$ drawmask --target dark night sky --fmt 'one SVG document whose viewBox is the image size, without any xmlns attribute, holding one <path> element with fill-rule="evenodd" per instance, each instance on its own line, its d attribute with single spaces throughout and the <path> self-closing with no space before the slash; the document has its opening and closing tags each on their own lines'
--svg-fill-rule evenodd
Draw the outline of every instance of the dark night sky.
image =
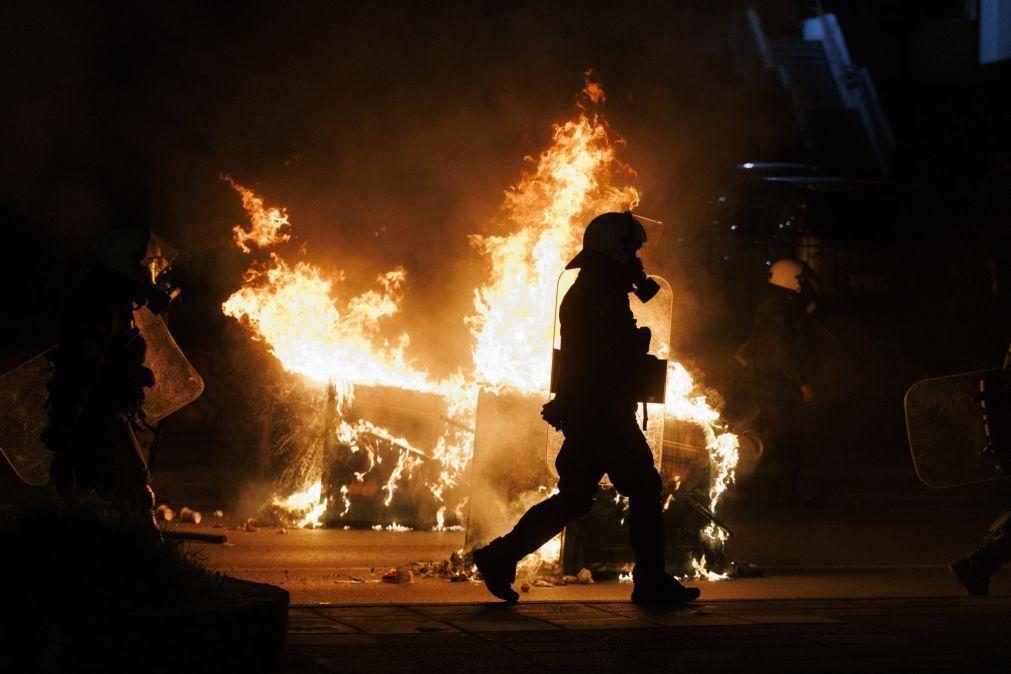
<svg viewBox="0 0 1011 674">
<path fill-rule="evenodd" d="M 409 270 L 408 328 L 419 344 L 446 349 L 446 362 L 456 361 L 467 342 L 461 319 L 470 303 L 470 290 L 481 277 L 480 260 L 469 251 L 465 233 L 490 231 L 503 191 L 519 177 L 524 157 L 546 147 L 553 123 L 570 118 L 585 68 L 594 67 L 609 95 L 605 110 L 613 128 L 629 142 L 623 158 L 637 170 L 645 194 L 642 211 L 665 219 L 669 236 L 691 232 L 730 166 L 748 158 L 792 159 L 801 154 L 789 109 L 754 68 L 754 47 L 742 21 L 745 1 L 675 3 L 409 2 L 329 3 L 105 3 L 73 8 L 37 3 L 5 3 L 2 11 L 3 154 L 0 158 L 0 211 L 8 241 L 1 259 L 10 317 L 5 363 L 53 342 L 53 304 L 97 233 L 116 225 L 149 224 L 185 251 L 186 303 L 176 327 L 194 343 L 213 333 L 220 300 L 235 287 L 247 261 L 229 247 L 229 229 L 244 220 L 237 197 L 217 178 L 224 171 L 288 210 L 295 227 L 293 249 L 305 242 L 310 260 L 347 271 L 349 290 L 399 263 Z M 909 35 L 908 4 L 847 3 L 841 17 L 856 59 L 872 68 L 900 140 L 900 164 L 924 167 L 924 139 L 936 135 L 948 144 L 930 180 L 947 180 L 949 155 L 965 140 L 937 119 L 973 124 L 964 105 L 923 117 L 909 82 Z M 795 27 L 794 2 L 759 2 L 768 29 Z M 950 86 L 934 84 L 931 99 L 945 100 Z"/>
<path fill-rule="evenodd" d="M 690 3 L 595 10 L 582 3 L 377 3 L 344 6 L 331 3 L 153 3 L 68 9 L 29 4 L 6 6 L 4 21 L 5 152 L 0 164 L 0 206 L 13 236 L 7 280 L 24 311 L 42 318 L 49 311 L 32 309 L 27 296 L 49 304 L 63 275 L 98 232 L 114 225 L 149 224 L 185 251 L 198 282 L 186 294 L 209 313 L 237 280 L 245 261 L 227 247 L 230 227 L 244 220 L 238 200 L 216 177 L 224 171 L 289 209 L 298 243 L 307 242 L 310 259 L 347 270 L 350 286 L 400 263 L 410 273 L 410 297 L 425 309 L 412 312 L 411 332 L 434 343 L 448 322 L 465 335 L 460 320 L 480 272 L 479 261 L 468 249 L 465 233 L 488 231 L 504 190 L 519 177 L 525 155 L 539 153 L 550 142 L 551 124 L 571 117 L 585 68 L 593 67 L 609 93 L 606 114 L 628 144 L 624 159 L 639 169 L 645 209 L 675 225 L 691 226 L 693 197 L 707 189 L 712 171 L 738 161 L 742 149 L 755 145 L 733 79 L 730 8 Z M 28 350 L 45 335 L 34 327 L 16 340 Z M 793 133 L 774 129 L 768 138 Z M 11 273 L 30 259 L 22 274 Z"/>
</svg>

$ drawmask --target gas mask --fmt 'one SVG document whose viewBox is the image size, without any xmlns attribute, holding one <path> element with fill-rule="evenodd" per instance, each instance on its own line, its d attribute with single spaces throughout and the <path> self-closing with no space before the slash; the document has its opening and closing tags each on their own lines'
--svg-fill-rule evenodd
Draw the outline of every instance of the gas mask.
<svg viewBox="0 0 1011 674">
<path fill-rule="evenodd" d="M 660 290 L 660 285 L 646 274 L 642 260 L 639 256 L 639 251 L 647 240 L 646 230 L 643 223 L 647 223 L 655 230 L 659 230 L 663 227 L 661 222 L 633 214 L 629 211 L 604 213 L 594 218 L 588 225 L 583 238 L 583 250 L 567 264 L 566 269 L 582 268 L 596 254 L 616 262 L 623 269 L 624 279 L 629 285 L 639 300 L 645 303 L 651 300 Z"/>
<path fill-rule="evenodd" d="M 180 290 L 171 280 L 169 274 L 172 263 L 179 253 L 159 237 L 145 229 L 124 228 L 110 231 L 98 242 L 97 253 L 99 261 L 105 266 L 125 276 L 131 282 L 133 301 L 137 307 L 146 306 L 155 314 L 163 313 L 172 301 L 180 295 Z"/>
<path fill-rule="evenodd" d="M 135 296 L 135 302 L 139 305 L 146 306 L 153 314 L 162 314 L 168 307 L 181 293 L 181 289 L 172 282 L 168 275 L 168 268 L 157 277 L 154 282 L 141 284 Z"/>
<path fill-rule="evenodd" d="M 155 314 L 159 314 L 165 311 L 171 303 L 181 294 L 181 290 L 171 279 L 171 264 L 179 253 L 154 233 L 150 233 L 144 257 L 141 262 L 146 272 L 146 277 L 142 286 L 140 298 L 150 311 Z"/>
<path fill-rule="evenodd" d="M 626 239 L 628 266 L 634 293 L 641 302 L 647 303 L 660 291 L 660 285 L 646 274 L 643 262 L 639 255 L 639 251 L 647 239 L 645 229 L 638 216 L 634 216 L 630 211 L 625 211 L 624 215 L 628 218 L 628 232 Z"/>
<path fill-rule="evenodd" d="M 648 276 L 645 272 L 643 264 L 640 258 L 637 256 L 632 258 L 630 265 L 632 273 L 633 292 L 642 303 L 647 303 L 658 293 L 661 287 L 657 282 Z"/>
</svg>

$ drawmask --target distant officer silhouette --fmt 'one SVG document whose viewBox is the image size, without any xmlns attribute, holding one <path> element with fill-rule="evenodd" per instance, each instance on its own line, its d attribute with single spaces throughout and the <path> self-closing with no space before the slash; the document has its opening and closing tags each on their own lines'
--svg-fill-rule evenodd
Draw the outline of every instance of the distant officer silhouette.
<svg viewBox="0 0 1011 674">
<path fill-rule="evenodd" d="M 60 323 L 60 343 L 53 356 L 54 372 L 49 384 L 47 407 L 49 422 L 41 437 L 54 454 L 50 470 L 52 484 L 65 501 L 73 501 L 88 493 L 95 493 L 130 518 L 154 524 L 152 511 L 154 495 L 149 485 L 151 479 L 134 433 L 143 421 L 144 389 L 154 385 L 153 372 L 145 366 L 146 342 L 134 322 L 134 311 L 144 305 L 157 314 L 175 297 L 155 280 L 168 264 L 161 242 L 146 229 L 113 229 L 98 242 L 96 262 L 70 291 L 63 304 Z"/>
<path fill-rule="evenodd" d="M 766 457 L 761 478 L 766 494 L 779 503 L 791 503 L 798 498 L 798 481 L 803 450 L 802 425 L 804 406 L 815 398 L 815 391 L 811 381 L 811 319 L 807 316 L 814 307 L 813 274 L 804 263 L 790 259 L 781 259 L 770 266 L 767 290 L 754 315 L 750 337 L 737 353 L 737 360 L 749 370 L 755 402 L 760 410 L 759 422 L 766 448 Z"/>
<path fill-rule="evenodd" d="M 584 234 L 582 251 L 565 267 L 580 269 L 577 279 L 563 299 L 560 311 L 561 360 L 555 398 L 544 406 L 542 417 L 566 436 L 555 463 L 559 477 L 558 493 L 527 510 L 511 532 L 474 552 L 474 561 L 492 595 L 511 602 L 519 599 L 512 587 L 518 562 L 558 534 L 570 522 L 590 512 L 602 478 L 606 473 L 617 490 L 629 499 L 629 524 L 631 543 L 635 556 L 633 602 L 681 603 L 699 597 L 699 589 L 684 587 L 665 571 L 660 478 L 649 447 L 635 419 L 637 379 L 647 356 L 649 330 L 638 328 L 630 308 L 628 294 L 633 291 L 644 302 L 654 297 L 660 286 L 646 276 L 637 252 L 646 240 L 645 230 L 630 212 L 601 214 L 590 222 Z"/>
</svg>

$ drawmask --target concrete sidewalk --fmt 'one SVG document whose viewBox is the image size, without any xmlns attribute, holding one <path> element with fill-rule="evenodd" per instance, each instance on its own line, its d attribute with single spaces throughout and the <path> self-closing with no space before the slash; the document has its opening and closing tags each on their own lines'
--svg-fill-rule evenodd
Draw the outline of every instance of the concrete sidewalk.
<svg viewBox="0 0 1011 674">
<path fill-rule="evenodd" d="M 709 601 L 666 612 L 642 608 L 627 602 L 523 602 L 511 606 L 499 604 L 433 604 L 362 606 L 294 606 L 289 610 L 289 672 L 497 672 L 501 671 L 658 672 L 920 672 L 1011 672 L 1011 597 L 989 598 L 926 598 Z"/>
</svg>

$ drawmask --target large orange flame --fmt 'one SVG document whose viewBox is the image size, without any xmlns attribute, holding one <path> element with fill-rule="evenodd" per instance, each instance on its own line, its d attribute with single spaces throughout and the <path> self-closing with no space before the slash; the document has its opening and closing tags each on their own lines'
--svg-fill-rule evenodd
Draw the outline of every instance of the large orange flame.
<svg viewBox="0 0 1011 674">
<path fill-rule="evenodd" d="M 329 274 L 306 262 L 290 263 L 275 253 L 250 268 L 243 286 L 224 302 L 223 312 L 242 321 L 256 338 L 264 341 L 286 370 L 318 383 L 333 382 L 343 410 L 357 385 L 381 385 L 437 393 L 445 397 L 450 423 L 428 459 L 439 462 L 439 476 L 426 486 L 441 504 L 435 529 L 444 531 L 447 506 L 460 514 L 466 502 L 445 503 L 448 489 L 460 483 L 472 456 L 473 440 L 471 433 L 479 387 L 508 387 L 529 393 L 545 393 L 548 387 L 556 286 L 565 264 L 579 251 L 584 224 L 599 212 L 632 209 L 640 199 L 636 187 L 622 183 L 636 174 L 616 157 L 621 143 L 593 107 L 604 100 L 604 90 L 588 76 L 576 118 L 555 127 L 550 147 L 540 154 L 518 183 L 506 192 L 499 219 L 503 234 L 470 237 L 471 244 L 486 259 L 488 280 L 474 291 L 474 311 L 465 320 L 474 339 L 473 362 L 448 380 L 434 381 L 407 356 L 409 340 L 406 334 L 390 342 L 380 337 L 379 326 L 400 309 L 407 275 L 400 267 L 378 277 L 374 289 L 350 298 L 340 296 L 341 273 Z M 670 362 L 666 407 L 655 406 L 653 412 L 702 425 L 711 459 L 710 507 L 713 512 L 733 479 L 737 456 L 737 438 L 724 430 L 718 415 L 682 365 Z M 252 244 L 262 249 L 288 240 L 288 218 L 284 209 L 265 209 L 262 197 L 224 176 L 241 196 L 252 223 L 249 230 L 235 227 L 235 243 L 246 253 Z M 414 448 L 366 421 L 345 421 L 338 428 L 339 439 L 355 452 L 366 451 L 374 467 L 375 459 L 361 437 L 383 437 L 402 450 L 383 492 L 388 506 L 400 481 L 412 479 L 423 460 Z M 320 482 L 312 482 L 291 496 L 274 500 L 276 505 L 288 504 L 300 514 L 302 525 L 317 525 L 323 510 L 306 505 L 321 500 Z M 346 484 L 338 492 L 343 517 L 354 507 Z M 559 555 L 556 539 L 535 555 L 540 562 Z M 714 525 L 703 534 L 720 545 L 726 533 Z M 696 569 L 704 569 L 704 559 L 696 561 Z M 386 530 L 403 530 L 398 524 Z"/>
<path fill-rule="evenodd" d="M 272 352 L 288 371 L 303 375 L 319 383 L 333 382 L 344 400 L 351 392 L 354 384 L 375 384 L 422 390 L 431 388 L 424 372 L 414 369 L 404 355 L 410 339 L 404 333 L 393 343 L 380 339 L 378 334 L 381 321 L 399 311 L 406 274 L 401 267 L 379 276 L 376 281 L 377 288 L 344 300 L 337 295 L 335 287 L 343 277 L 328 278 L 315 266 L 302 261 L 292 266 L 274 253 L 265 263 L 247 272 L 245 285 L 229 297 L 223 305 L 224 313 L 240 320 L 269 345 Z"/>
<path fill-rule="evenodd" d="M 237 183 L 228 175 L 222 173 L 221 178 L 232 186 L 241 196 L 243 206 L 250 218 L 250 227 L 248 231 L 239 226 L 233 228 L 234 243 L 244 252 L 249 253 L 253 251 L 248 244 L 263 248 L 290 240 L 290 234 L 280 232 L 284 228 L 290 227 L 285 208 L 266 208 L 263 199 L 250 190 Z"/>
<path fill-rule="evenodd" d="M 527 392 L 545 392 L 548 387 L 550 363 L 545 354 L 550 354 L 557 283 L 565 264 L 578 252 L 585 223 L 599 212 L 632 209 L 640 199 L 635 187 L 613 185 L 615 177 L 633 175 L 632 171 L 616 159 L 616 148 L 622 142 L 611 137 L 603 117 L 581 111 L 576 119 L 555 127 L 552 146 L 540 155 L 533 170 L 507 192 L 502 212 L 510 233 L 496 236 L 471 236 L 471 244 L 488 259 L 490 282 L 474 291 L 475 313 L 466 319 L 476 340 L 473 355 L 475 376 L 485 385 L 510 386 Z M 583 94 L 586 102 L 602 99 L 602 90 L 588 78 Z"/>
</svg>

